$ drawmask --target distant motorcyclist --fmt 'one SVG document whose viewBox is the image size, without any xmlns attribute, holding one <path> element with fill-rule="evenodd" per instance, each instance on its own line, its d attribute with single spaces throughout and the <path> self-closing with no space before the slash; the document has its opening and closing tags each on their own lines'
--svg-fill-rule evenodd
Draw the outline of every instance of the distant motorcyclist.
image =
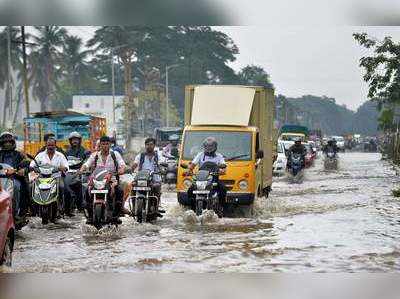
<svg viewBox="0 0 400 299">
<path fill-rule="evenodd" d="M 339 151 L 339 149 L 336 143 L 335 139 L 329 139 L 327 143 L 323 148 L 322 150 L 324 154 L 327 154 L 328 152 L 332 152 L 336 155 Z"/>
<path fill-rule="evenodd" d="M 93 172 L 96 168 L 101 167 L 105 168 L 106 170 L 115 175 L 115 181 L 113 181 L 111 186 L 112 190 L 110 191 L 114 194 L 116 203 L 114 207 L 113 215 L 114 219 L 117 223 L 122 223 L 118 218 L 120 214 L 122 209 L 123 193 L 120 183 L 119 176 L 125 173 L 126 165 L 120 154 L 111 150 L 111 141 L 108 136 L 104 136 L 100 138 L 100 150 L 93 153 L 89 158 L 82 166 L 80 171 L 83 172 L 89 170 Z M 89 214 L 88 221 L 89 225 L 91 223 L 92 215 L 92 198 L 86 193 L 86 208 Z"/>
<path fill-rule="evenodd" d="M 78 158 L 82 160 L 86 160 L 89 156 L 89 152 L 82 146 L 82 138 L 81 134 L 75 131 L 70 133 L 68 138 L 70 146 L 68 148 L 66 152 L 66 156 L 72 156 Z"/>
<path fill-rule="evenodd" d="M 294 141 L 296 142 L 288 149 L 287 154 L 288 157 L 287 168 L 290 168 L 291 166 L 291 158 L 293 154 L 296 154 L 301 155 L 302 161 L 302 166 L 304 169 L 305 165 L 305 159 L 307 152 L 307 151 L 306 147 L 302 144 L 301 139 L 302 138 L 296 138 Z"/>
<path fill-rule="evenodd" d="M 207 137 L 203 143 L 203 151 L 197 154 L 189 165 L 189 171 L 188 173 L 190 176 L 197 165 L 200 169 L 204 163 L 209 162 L 215 163 L 218 166 L 226 164 L 223 155 L 217 152 L 218 147 L 218 143 L 214 137 Z M 221 206 L 223 208 L 225 201 L 227 192 L 224 184 L 219 180 L 217 188 Z M 188 188 L 188 197 L 191 202 L 192 208 L 195 209 L 195 200 L 193 192 L 193 187 Z M 226 172 L 226 168 L 219 168 L 219 175 L 224 175 Z"/>
<path fill-rule="evenodd" d="M 74 176 L 67 173 L 65 180 L 65 185 L 67 193 L 66 194 L 71 203 L 75 202 L 76 206 L 78 210 L 82 211 L 82 202 L 83 198 L 82 193 L 82 184 L 81 180 L 74 179 Z M 82 137 L 80 133 L 75 131 L 71 132 L 68 138 L 70 145 L 66 152 L 67 158 L 70 159 L 69 157 L 73 157 L 77 158 L 83 162 L 88 158 L 90 153 L 81 145 L 82 141 Z M 72 211 L 67 214 L 67 216 L 73 216 Z"/>
<path fill-rule="evenodd" d="M 7 164 L 13 168 L 7 171 L 7 175 L 10 175 L 14 180 L 14 189 L 15 219 L 16 223 L 23 219 L 27 212 L 29 205 L 29 186 L 27 178 L 27 172 L 25 171 L 28 167 L 30 163 L 24 163 L 26 156 L 21 152 L 16 149 L 16 143 L 15 136 L 10 132 L 3 132 L 0 136 L 0 163 Z"/>
<path fill-rule="evenodd" d="M 115 137 L 110 137 L 111 144 L 111 148 L 114 152 L 118 152 L 122 157 L 124 155 L 125 151 L 122 146 L 120 146 L 118 145 Z"/>
<path fill-rule="evenodd" d="M 179 155 L 178 142 L 179 144 L 179 136 L 176 134 L 174 134 L 169 137 L 169 143 L 163 148 L 162 153 L 163 157 L 167 158 L 168 159 L 178 159 Z"/>
</svg>

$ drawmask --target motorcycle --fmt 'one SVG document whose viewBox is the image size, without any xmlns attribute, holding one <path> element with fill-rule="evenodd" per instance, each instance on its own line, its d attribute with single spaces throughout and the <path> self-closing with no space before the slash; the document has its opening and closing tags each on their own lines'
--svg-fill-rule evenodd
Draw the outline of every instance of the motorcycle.
<svg viewBox="0 0 400 299">
<path fill-rule="evenodd" d="M 160 163 L 160 167 L 161 165 L 163 167 L 162 171 L 163 177 L 163 182 L 169 185 L 169 186 L 177 183 L 177 168 L 178 170 L 177 164 L 178 166 L 177 160 L 173 159 L 168 159 L 166 162 Z"/>
<path fill-rule="evenodd" d="M 103 227 L 103 225 L 112 223 L 113 217 L 113 213 L 115 210 L 115 197 L 111 195 L 112 173 L 103 168 L 98 167 L 93 173 L 89 180 L 88 187 L 89 195 L 92 199 L 92 207 L 87 207 L 92 209 L 92 213 L 87 214 L 87 218 L 92 218 L 91 221 L 96 228 L 99 229 Z"/>
<path fill-rule="evenodd" d="M 63 211 L 64 199 L 62 194 L 60 194 L 60 184 L 61 174 L 59 170 L 55 167 L 51 165 L 47 164 L 41 165 L 36 164 L 36 167 L 32 170 L 39 175 L 33 180 L 32 189 L 32 199 L 34 204 L 37 205 L 39 214 L 42 220 L 42 224 L 45 225 L 49 222 L 55 222 L 59 211 Z"/>
<path fill-rule="evenodd" d="M 162 217 L 159 210 L 160 198 L 155 195 L 154 188 L 155 184 L 160 184 L 161 180 L 158 173 L 147 170 L 142 170 L 137 172 L 137 173 L 133 180 L 134 184 L 132 189 L 132 193 L 129 199 L 129 206 L 132 216 L 134 216 L 139 223 L 145 222 L 149 222 L 154 221 L 158 217 Z"/>
<path fill-rule="evenodd" d="M 336 170 L 338 167 L 338 161 L 336 153 L 332 151 L 329 151 L 325 153 L 324 166 L 325 170 Z"/>
<path fill-rule="evenodd" d="M 66 193 L 65 208 L 65 212 L 67 215 L 72 212 L 76 205 L 79 211 L 82 209 L 82 200 L 83 196 L 81 174 L 80 176 L 79 170 L 84 162 L 80 158 L 72 156 L 68 156 L 67 158 L 69 169 L 66 173 L 65 179 Z M 81 187 L 78 189 L 77 187 Z"/>
<path fill-rule="evenodd" d="M 295 179 L 298 180 L 302 178 L 303 171 L 304 165 L 303 158 L 301 154 L 296 153 L 292 153 L 292 154 L 290 157 L 290 161 L 288 169 L 289 174 L 291 179 Z"/>
<path fill-rule="evenodd" d="M 221 215 L 222 207 L 220 203 L 222 201 L 219 197 L 218 188 L 217 188 L 219 181 L 219 170 L 227 167 L 224 165 L 218 165 L 212 162 L 205 162 L 199 169 L 199 171 L 193 176 L 192 180 L 192 184 L 193 194 L 195 198 L 195 207 L 194 207 L 196 215 L 199 216 L 203 213 L 203 210 L 213 210 L 217 215 Z M 180 165 L 184 168 L 187 168 L 187 165 Z"/>
</svg>

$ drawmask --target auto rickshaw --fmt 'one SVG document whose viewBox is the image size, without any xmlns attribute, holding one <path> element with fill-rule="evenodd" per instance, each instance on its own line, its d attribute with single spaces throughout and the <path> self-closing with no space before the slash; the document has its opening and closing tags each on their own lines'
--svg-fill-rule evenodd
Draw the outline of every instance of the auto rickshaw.
<svg viewBox="0 0 400 299">
<path fill-rule="evenodd" d="M 156 141 L 157 146 L 162 147 L 166 146 L 169 142 L 169 137 L 175 134 L 177 135 L 181 138 L 183 132 L 183 128 L 177 127 L 159 127 L 161 128 L 156 128 L 154 131 L 154 137 Z"/>
<path fill-rule="evenodd" d="M 56 137 L 58 146 L 66 150 L 69 145 L 68 137 L 71 132 L 76 131 L 82 135 L 82 146 L 89 150 L 93 151 L 95 148 L 96 142 L 102 135 L 106 134 L 106 120 L 105 118 L 79 112 L 72 110 L 68 110 L 64 111 L 42 112 L 32 113 L 32 116 L 24 119 L 24 151 L 33 156 L 45 145 L 44 136 L 47 133 L 54 133 Z"/>
</svg>

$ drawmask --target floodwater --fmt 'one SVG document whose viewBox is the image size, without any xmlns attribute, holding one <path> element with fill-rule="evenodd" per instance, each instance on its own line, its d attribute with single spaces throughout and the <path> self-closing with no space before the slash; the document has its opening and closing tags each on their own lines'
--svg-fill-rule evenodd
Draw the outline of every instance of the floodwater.
<svg viewBox="0 0 400 299">
<path fill-rule="evenodd" d="M 173 192 L 163 194 L 163 206 L 167 211 L 165 217 L 154 224 L 138 224 L 128 217 L 123 218 L 123 224 L 117 228 L 104 228 L 99 232 L 85 225 L 82 216 L 61 220 L 59 224 L 42 226 L 39 219 L 35 218 L 18 234 L 15 246 L 13 267 L 2 271 L 13 272 L 193 272 L 392 272 L 400 270 L 400 201 L 392 196 L 391 191 L 400 181 L 392 165 L 380 159 L 380 154 L 358 153 L 340 154 L 340 170 L 333 172 L 324 172 L 322 157 L 317 160 L 314 167 L 307 170 L 302 184 L 292 184 L 284 176 L 275 180 L 270 198 L 256 200 L 250 216 L 219 219 L 210 213 L 198 218 L 177 204 L 176 196 Z"/>
</svg>

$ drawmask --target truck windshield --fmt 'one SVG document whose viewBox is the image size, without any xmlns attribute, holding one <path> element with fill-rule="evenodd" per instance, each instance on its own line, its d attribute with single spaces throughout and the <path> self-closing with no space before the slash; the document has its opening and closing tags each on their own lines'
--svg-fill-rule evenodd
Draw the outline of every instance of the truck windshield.
<svg viewBox="0 0 400 299">
<path fill-rule="evenodd" d="M 252 134 L 249 132 L 238 132 L 224 131 L 220 132 L 212 131 L 187 131 L 184 136 L 183 153 L 183 159 L 188 160 L 192 160 L 198 153 L 203 151 L 202 145 L 204 140 L 208 137 L 215 137 L 218 143 L 218 152 L 222 154 L 226 160 L 243 161 L 247 161 L 252 159 Z"/>
</svg>

